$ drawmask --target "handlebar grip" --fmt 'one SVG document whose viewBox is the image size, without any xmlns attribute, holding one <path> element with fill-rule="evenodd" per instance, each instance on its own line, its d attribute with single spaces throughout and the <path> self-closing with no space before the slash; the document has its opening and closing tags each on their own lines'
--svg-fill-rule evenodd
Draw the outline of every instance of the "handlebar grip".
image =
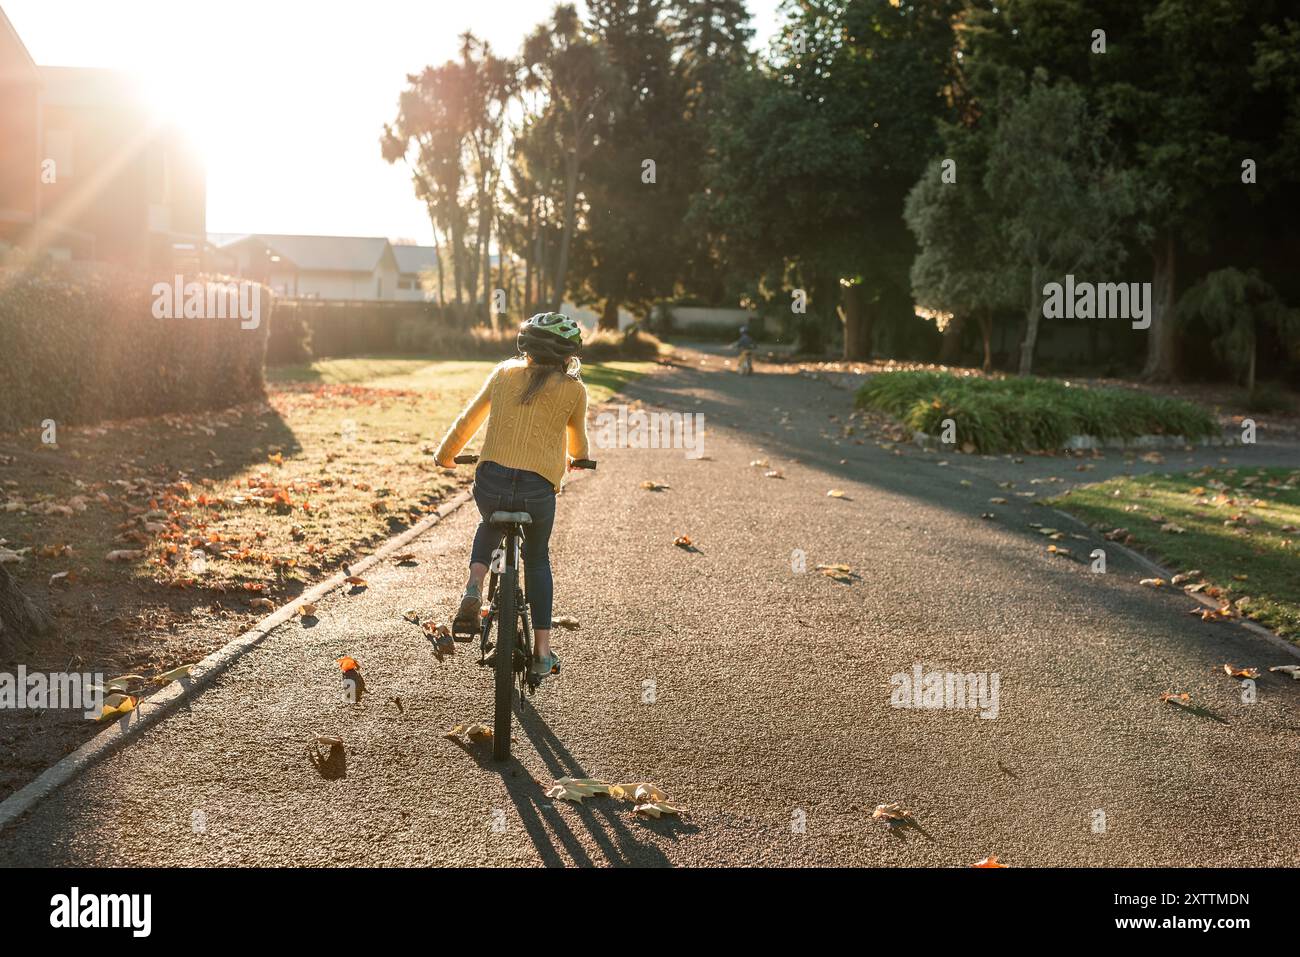
<svg viewBox="0 0 1300 957">
<path fill-rule="evenodd" d="M 479 458 L 478 454 L 464 454 L 455 456 L 453 461 L 457 464 L 473 464 L 478 462 Z"/>
<path fill-rule="evenodd" d="M 574 468 L 595 470 L 597 466 L 597 462 L 595 460 L 585 459 L 576 459 L 572 461 L 572 465 Z"/>
</svg>

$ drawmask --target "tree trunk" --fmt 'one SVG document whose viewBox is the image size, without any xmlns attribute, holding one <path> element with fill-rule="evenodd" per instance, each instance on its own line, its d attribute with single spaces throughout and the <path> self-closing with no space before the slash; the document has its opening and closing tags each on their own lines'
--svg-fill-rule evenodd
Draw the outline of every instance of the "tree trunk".
<svg viewBox="0 0 1300 957">
<path fill-rule="evenodd" d="M 480 196 L 477 259 L 482 278 L 483 303 L 488 315 L 488 320 L 495 332 L 496 326 L 496 317 L 492 310 L 492 284 L 489 247 L 492 221 L 490 205 L 487 195 L 484 191 Z"/>
<path fill-rule="evenodd" d="M 566 196 L 563 229 L 558 264 L 555 275 L 552 293 L 553 309 L 557 311 L 562 308 L 566 282 L 570 245 L 575 226 L 576 216 L 576 194 L 579 162 L 575 147 L 566 160 Z"/>
<path fill-rule="evenodd" d="M 870 313 L 864 306 L 864 291 L 860 282 L 841 286 L 841 298 L 840 317 L 843 323 L 843 358 L 848 361 L 865 361 L 870 359 L 872 342 L 872 325 Z"/>
<path fill-rule="evenodd" d="M 1152 252 L 1153 264 L 1151 323 L 1148 332 L 1146 361 L 1142 373 L 1143 378 L 1152 381 L 1171 381 L 1176 375 L 1176 345 L 1173 308 L 1176 276 L 1176 248 L 1172 229 L 1167 229 Z"/>
<path fill-rule="evenodd" d="M 983 371 L 988 372 L 992 370 L 992 362 L 991 343 L 993 328 L 992 313 L 987 310 L 980 310 L 977 314 L 983 345 Z"/>
<path fill-rule="evenodd" d="M 939 363 L 943 365 L 954 365 L 961 357 L 961 338 L 965 320 L 965 316 L 955 314 L 950 320 L 943 332 L 940 351 L 938 358 Z"/>
<path fill-rule="evenodd" d="M 30 636 L 45 634 L 50 630 L 51 622 L 49 615 L 37 606 L 19 590 L 16 582 L 4 565 L 0 565 L 0 657 L 9 658 Z"/>
<path fill-rule="evenodd" d="M 455 216 L 452 221 L 450 231 L 450 238 L 452 261 L 453 280 L 456 304 L 459 306 L 463 304 L 463 295 L 464 271 L 463 267 L 464 253 L 463 233 L 458 222 L 459 217 Z"/>
<path fill-rule="evenodd" d="M 523 237 L 524 257 L 523 305 L 523 316 L 531 315 L 533 272 L 534 265 L 532 245 L 533 227 L 535 216 L 534 204 L 530 199 L 526 226 L 526 230 Z"/>
<path fill-rule="evenodd" d="M 1020 375 L 1031 375 L 1035 349 L 1043 307 L 1039 298 L 1038 272 L 1036 268 L 1031 271 L 1031 291 L 1029 307 L 1026 313 L 1026 326 L 1024 338 L 1021 345 L 1021 352 L 1018 371 Z"/>
<path fill-rule="evenodd" d="M 617 331 L 619 328 L 619 300 L 615 297 L 611 296 L 605 300 L 602 313 L 598 323 L 598 329 Z"/>
<path fill-rule="evenodd" d="M 1247 376 L 1247 389 L 1248 395 L 1253 397 L 1255 390 L 1257 362 L 1257 340 L 1252 332 L 1250 344 L 1250 352 Z"/>
</svg>

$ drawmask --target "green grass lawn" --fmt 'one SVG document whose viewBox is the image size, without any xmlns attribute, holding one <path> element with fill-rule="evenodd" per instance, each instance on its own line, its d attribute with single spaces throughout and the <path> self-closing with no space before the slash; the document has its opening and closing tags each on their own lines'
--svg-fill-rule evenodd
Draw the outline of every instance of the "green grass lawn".
<svg viewBox="0 0 1300 957">
<path fill-rule="evenodd" d="M 1127 529 L 1121 539 L 1155 557 L 1177 572 L 1199 570 L 1201 574 L 1187 583 L 1206 582 L 1203 592 L 1294 641 L 1300 641 L 1300 470 L 1207 468 L 1188 473 L 1120 478 L 1076 489 L 1052 503 L 1106 532 Z"/>
<path fill-rule="evenodd" d="M 1091 388 L 1049 379 L 954 374 L 929 371 L 897 371 L 876 374 L 860 387 L 855 401 L 859 407 L 884 412 L 914 429 L 939 438 L 947 418 L 955 422 L 956 446 L 968 452 L 989 453 L 1060 450 L 1071 436 L 1088 435 L 1105 439 L 1125 439 L 1150 434 L 1180 436 L 1193 440 L 1217 434 L 1220 429 L 1211 412 L 1190 402 L 1123 389 Z"/>
</svg>

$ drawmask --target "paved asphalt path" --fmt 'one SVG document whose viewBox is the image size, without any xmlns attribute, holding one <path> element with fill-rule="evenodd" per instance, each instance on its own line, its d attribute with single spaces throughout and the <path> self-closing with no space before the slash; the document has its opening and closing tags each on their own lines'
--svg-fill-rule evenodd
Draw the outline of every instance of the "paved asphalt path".
<svg viewBox="0 0 1300 957">
<path fill-rule="evenodd" d="M 449 616 L 458 595 L 476 513 L 465 507 L 414 543 L 418 566 L 373 568 L 367 590 L 323 599 L 313 628 L 294 622 L 278 630 L 193 702 L 53 795 L 3 836 L 0 865 L 967 865 L 991 853 L 1013 865 L 1300 865 L 1294 825 L 1300 810 L 1300 683 L 1266 671 L 1249 706 L 1221 664 L 1265 667 L 1297 660 L 1239 627 L 1194 619 L 1187 596 L 1138 586 L 1143 570 L 1112 548 L 1106 576 L 1048 553 L 1029 520 L 1064 527 L 1062 519 L 996 486 L 1009 473 L 1040 495 L 1063 486 L 1029 484 L 1030 477 L 1093 480 L 1127 466 L 1113 453 L 1095 472 L 1078 473 L 1063 459 L 990 459 L 887 450 L 840 435 L 851 395 L 822 381 L 768 369 L 742 380 L 714 356 L 687 352 L 687 364 L 638 381 L 628 394 L 646 407 L 706 414 L 706 460 L 690 460 L 679 450 L 601 450 L 599 471 L 575 479 L 562 494 L 553 544 L 557 614 L 575 616 L 582 628 L 557 635 L 565 672 L 525 705 L 511 763 L 495 766 L 485 745 L 460 745 L 440 735 L 458 722 L 491 720 L 491 677 L 464 652 L 439 665 L 403 610 Z M 999 715 L 988 721 L 972 710 L 907 710 L 890 707 L 891 674 L 925 670 L 999 673 Z M 610 797 L 575 805 L 545 798 L 545 787 L 564 774 L 657 783 L 691 816 L 643 823 Z M 930 836 L 897 837 L 869 818 L 875 805 L 896 801 L 913 811 Z M 358 658 L 369 690 L 359 705 L 342 703 L 337 656 Z M 316 733 L 344 739 L 346 760 L 316 768 L 306 745 Z M 1195 461 L 1265 461 L 1267 448 L 1196 454 Z M 814 571 L 816 563 L 851 565 L 862 580 L 843 585 Z M 1187 692 L 1210 713 L 1194 714 L 1158 700 L 1162 691 Z M 769 479 L 750 461 L 766 458 L 785 478 Z M 683 533 L 699 545 L 694 553 L 671 545 Z M 670 484 L 665 492 L 639 489 L 646 478 Z M 793 571 L 795 549 L 805 552 L 808 572 Z M 1077 556 L 1099 543 L 1068 540 Z"/>
</svg>

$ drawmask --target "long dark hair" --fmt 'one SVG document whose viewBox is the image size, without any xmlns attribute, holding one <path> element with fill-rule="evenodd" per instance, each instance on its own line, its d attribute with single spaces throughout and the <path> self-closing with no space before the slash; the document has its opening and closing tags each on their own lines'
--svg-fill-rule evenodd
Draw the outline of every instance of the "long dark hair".
<svg viewBox="0 0 1300 957">
<path fill-rule="evenodd" d="M 581 382 L 579 361 L 575 356 L 564 359 L 530 356 L 525 355 L 530 361 L 528 370 L 529 380 L 521 399 L 522 404 L 530 404 L 556 375 L 567 376 Z"/>
</svg>

